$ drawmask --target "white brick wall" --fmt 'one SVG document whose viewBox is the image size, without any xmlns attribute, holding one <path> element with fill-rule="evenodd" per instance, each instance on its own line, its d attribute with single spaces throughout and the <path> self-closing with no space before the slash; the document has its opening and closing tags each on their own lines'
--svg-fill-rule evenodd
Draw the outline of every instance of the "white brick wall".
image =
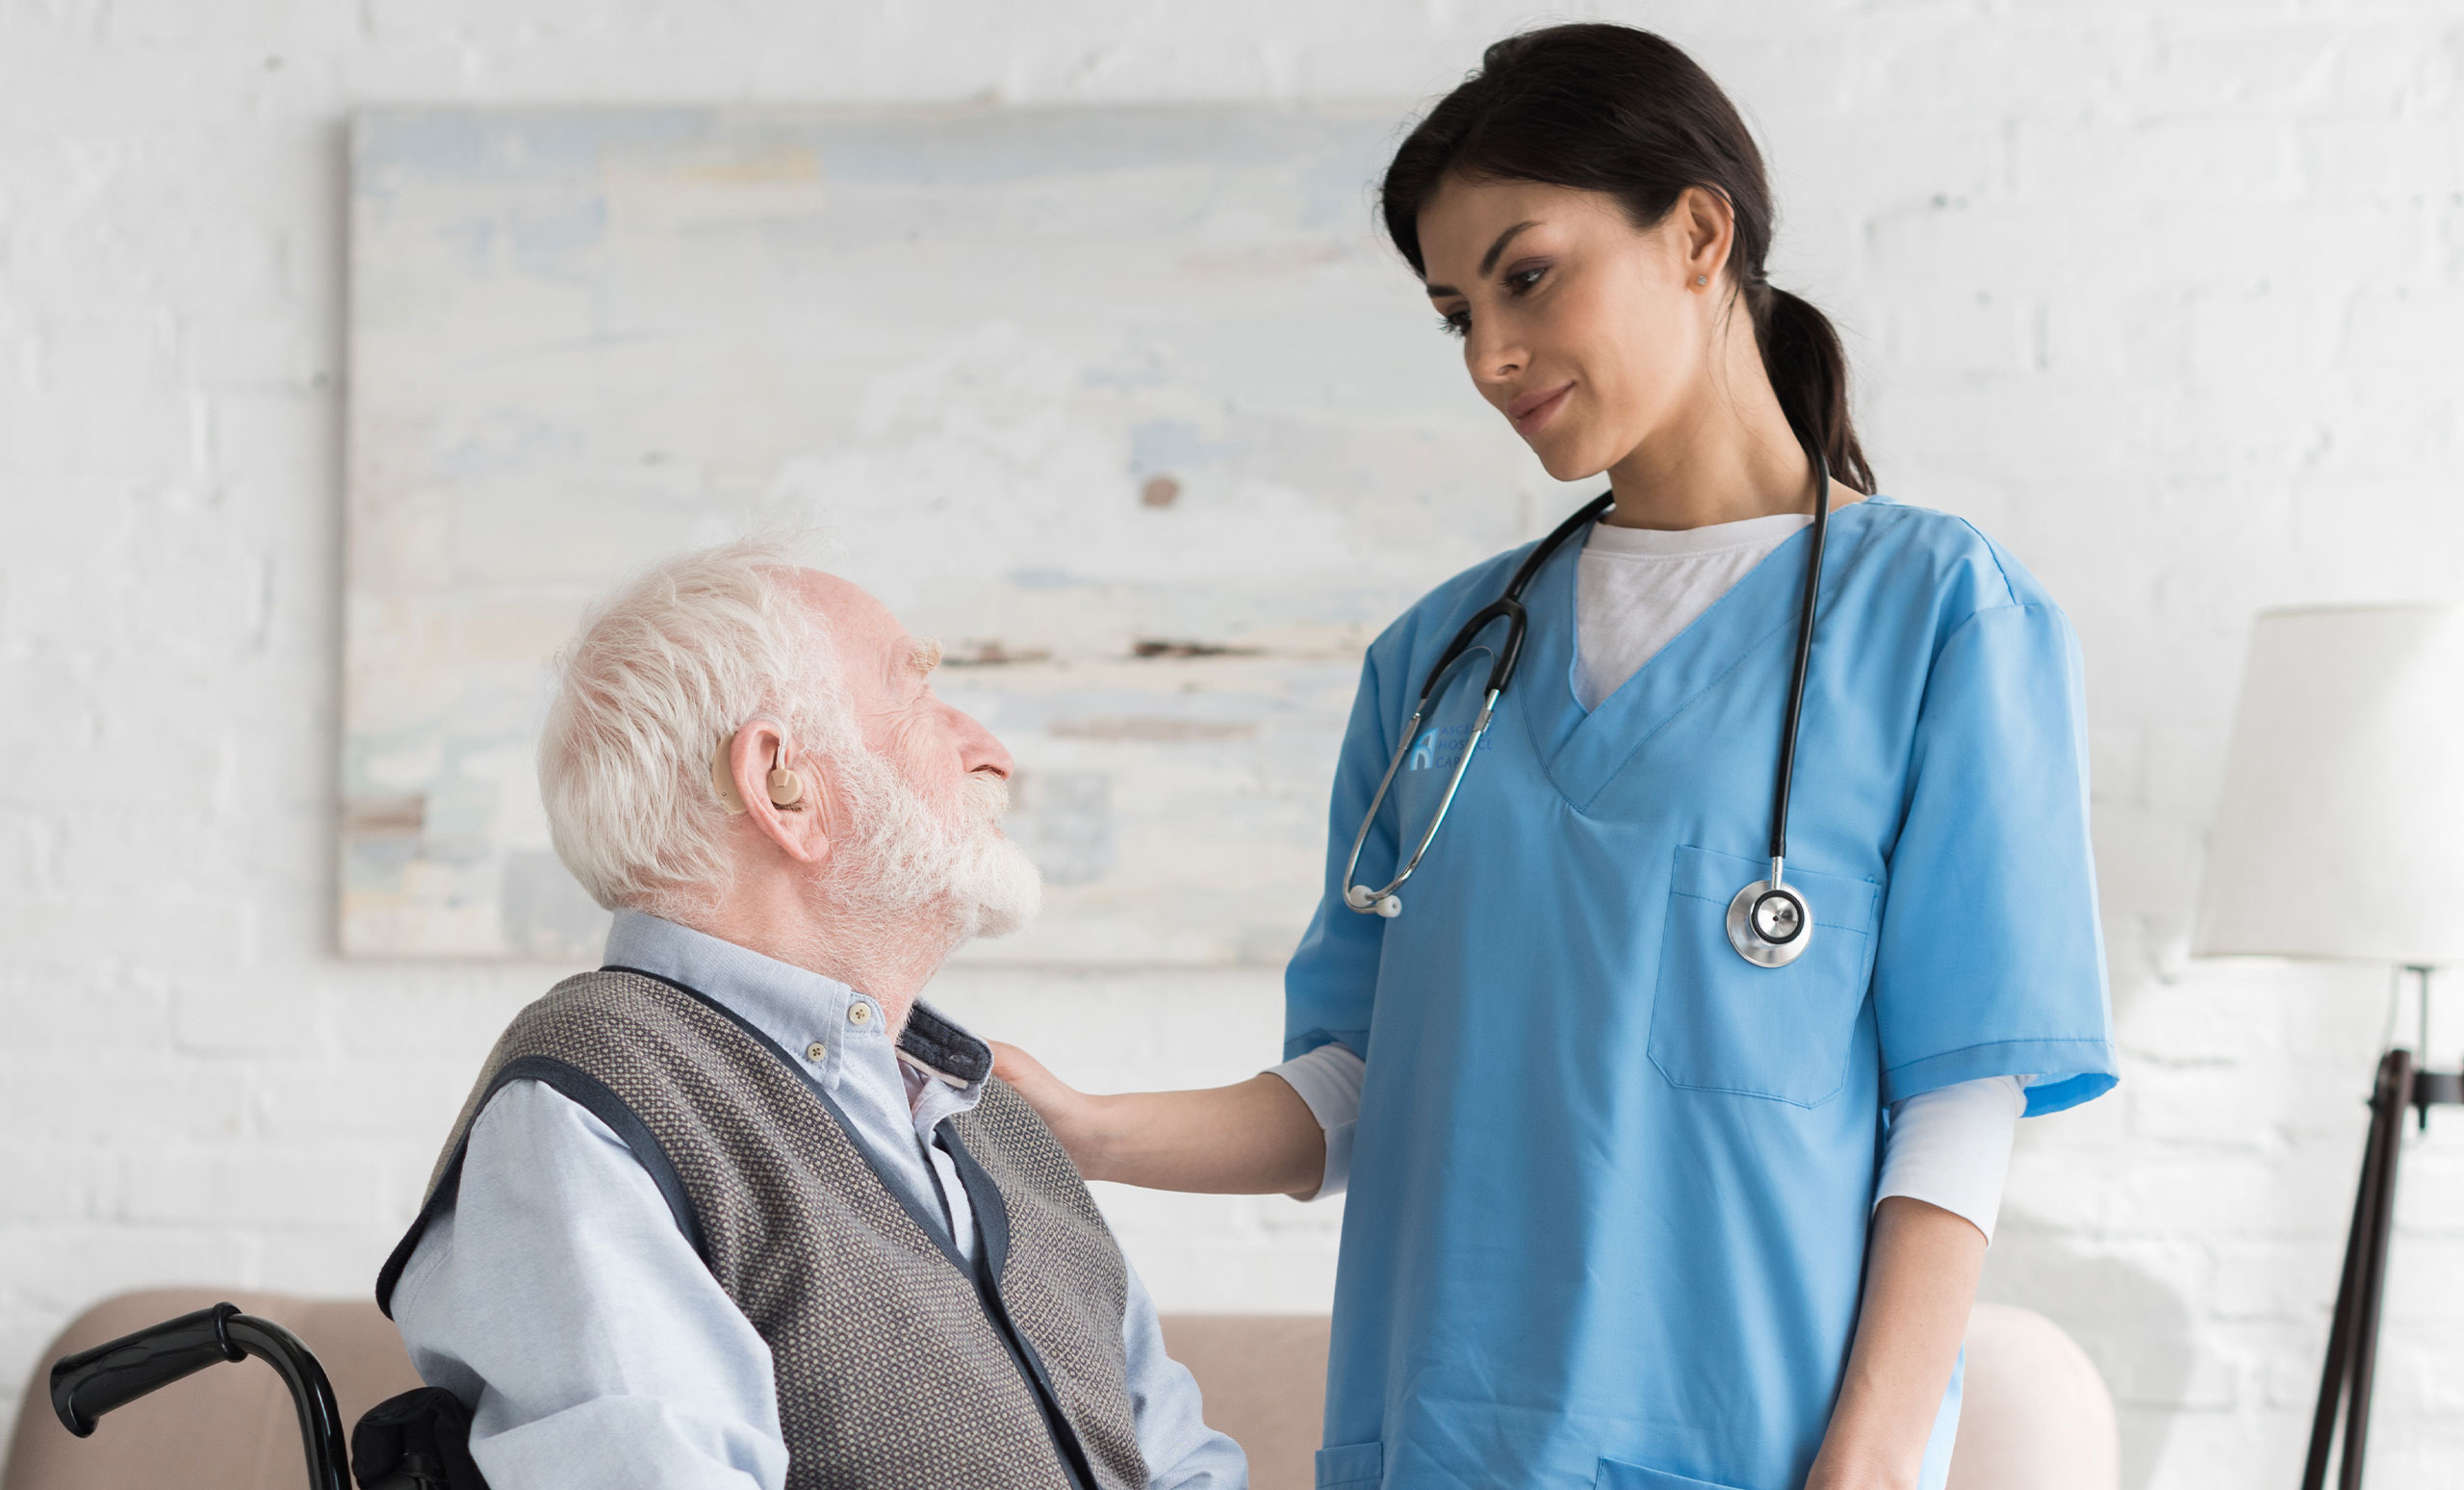
<svg viewBox="0 0 2464 1490">
<path fill-rule="evenodd" d="M 171 1279 L 356 1294 L 405 1217 L 434 1143 L 492 1033 L 553 968 L 344 964 L 330 952 L 343 117 L 368 101 L 1413 98 L 1440 89 L 1525 12 L 1491 0 L 1273 0 L 1236 6 L 800 3 L 796 0 L 0 0 L 0 1391 L 10 1391 L 62 1320 L 106 1291 Z M 2118 1096 L 2026 1129 L 1988 1290 L 2053 1313 L 2092 1349 L 2122 1401 L 2131 1486 L 2289 1485 L 2306 1419 L 2384 994 L 2379 973 L 2190 963 L 2184 942 L 2248 612 L 2264 603 L 2455 595 L 2463 585 L 2464 21 L 2451 0 L 1805 4 L 1611 6 L 1693 46 L 1766 131 L 1786 210 L 1776 271 L 1839 313 L 1859 351 L 1877 465 L 1897 496 L 1971 514 L 2014 547 L 2071 607 L 2092 665 L 2098 844 L 2126 1082 Z M 976 973 L 945 996 L 1092 1083 L 1129 1066 L 1166 1082 L 1226 1079 L 1270 1058 L 1278 1017 L 1270 976 L 1001 980 Z M 2403 1190 L 2375 1443 L 2379 1485 L 2464 1484 L 2464 1115 L 2415 1143 Z M 1320 1307 L 1331 1273 L 1330 1211 L 1123 1194 L 1116 1211 L 1167 1307 Z"/>
</svg>

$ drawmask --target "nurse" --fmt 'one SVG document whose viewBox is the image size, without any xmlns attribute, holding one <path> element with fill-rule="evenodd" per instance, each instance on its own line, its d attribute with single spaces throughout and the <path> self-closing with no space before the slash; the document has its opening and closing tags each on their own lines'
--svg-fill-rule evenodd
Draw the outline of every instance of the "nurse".
<svg viewBox="0 0 2464 1490">
<path fill-rule="evenodd" d="M 1820 313 L 1764 277 L 1775 211 L 1758 150 L 1730 100 L 1681 51 L 1647 32 L 1583 23 L 1506 39 L 1404 140 L 1382 183 L 1383 218 L 1478 388 L 1558 479 L 1606 476 L 1614 505 L 1531 578 L 1523 660 L 1441 830 L 1389 918 L 1346 904 L 1346 864 L 1432 664 L 1530 551 L 1505 552 L 1438 586 L 1372 645 L 1337 772 L 1322 904 L 1288 970 L 1287 1064 L 1235 1088 L 1090 1097 L 1011 1050 L 1001 1065 L 1093 1178 L 1212 1192 L 1348 1193 L 1319 1486 L 1793 1490 L 1941 1485 L 1957 1419 L 1959 1351 L 2017 1120 L 2092 1099 L 2115 1084 L 2088 830 L 2079 649 L 2059 607 L 2015 559 L 1963 520 L 1879 498 L 1850 421 L 1841 344 Z M 1732 896 L 1768 874 L 1774 782 L 1817 499 L 1831 505 L 1788 819 L 1786 876 L 1812 912 L 1803 955 L 1775 967 L 1741 956 L 1727 927 Z M 1430 821 L 1470 735 L 1502 622 L 1437 698 L 1370 822 L 1357 879 L 1383 886 Z"/>
</svg>

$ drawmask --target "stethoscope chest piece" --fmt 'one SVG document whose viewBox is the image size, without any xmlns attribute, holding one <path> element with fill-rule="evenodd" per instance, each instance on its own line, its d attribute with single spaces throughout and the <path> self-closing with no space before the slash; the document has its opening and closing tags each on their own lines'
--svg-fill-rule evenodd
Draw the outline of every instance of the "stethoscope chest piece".
<svg viewBox="0 0 2464 1490">
<path fill-rule="evenodd" d="M 1809 905 L 1794 887 L 1766 879 L 1747 886 L 1732 898 L 1726 912 L 1726 932 L 1735 951 L 1748 962 L 1766 968 L 1784 966 L 1799 958 L 1810 941 L 1812 923 Z"/>
</svg>

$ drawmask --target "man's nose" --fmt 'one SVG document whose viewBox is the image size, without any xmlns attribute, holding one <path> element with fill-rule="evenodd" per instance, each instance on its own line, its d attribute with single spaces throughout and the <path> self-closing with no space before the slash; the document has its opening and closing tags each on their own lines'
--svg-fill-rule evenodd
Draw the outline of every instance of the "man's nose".
<svg viewBox="0 0 2464 1490">
<path fill-rule="evenodd" d="M 951 709 L 960 740 L 962 764 L 967 772 L 988 771 L 1006 782 L 1014 774 L 1014 759 L 997 736 L 973 717 L 961 710 Z"/>
</svg>

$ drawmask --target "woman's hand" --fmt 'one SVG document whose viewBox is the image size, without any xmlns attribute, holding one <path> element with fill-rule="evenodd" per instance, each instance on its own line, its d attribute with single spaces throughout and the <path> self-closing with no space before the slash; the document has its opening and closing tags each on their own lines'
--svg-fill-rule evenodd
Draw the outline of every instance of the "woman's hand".
<svg viewBox="0 0 2464 1490">
<path fill-rule="evenodd" d="M 1067 1086 L 1021 1049 L 993 1041 L 994 1074 L 1013 1086 L 1051 1129 L 1087 1179 L 1115 1181 L 1147 1188 L 1216 1194 L 1285 1194 L 1307 1199 L 1320 1188 L 1325 1161 L 1324 1138 L 1313 1115 L 1288 1082 L 1267 1072 L 1227 1088 L 1094 1096 Z"/>
<path fill-rule="evenodd" d="M 1050 1129 L 1087 1179 L 1109 1178 L 1101 1172 L 1100 1100 L 1065 1084 L 1026 1051 L 1004 1042 L 990 1041 L 994 1074 L 1012 1086 Z"/>
</svg>

